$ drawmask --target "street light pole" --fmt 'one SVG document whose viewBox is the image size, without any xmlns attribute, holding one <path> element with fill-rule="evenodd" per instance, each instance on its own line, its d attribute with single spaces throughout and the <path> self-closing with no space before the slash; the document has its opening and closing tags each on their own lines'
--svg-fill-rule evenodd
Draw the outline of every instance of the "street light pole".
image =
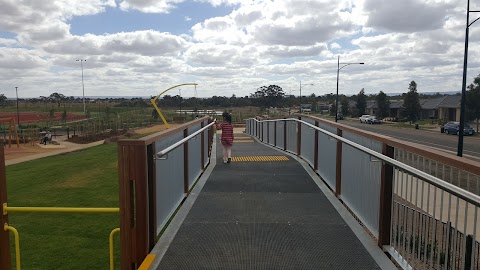
<svg viewBox="0 0 480 270">
<path fill-rule="evenodd" d="M 336 92 L 335 117 L 335 122 L 338 122 L 338 109 L 339 85 L 339 71 L 343 68 L 349 65 L 355 64 L 359 64 L 361 65 L 365 64 L 363 62 L 357 63 L 340 63 L 339 60 L 340 56 L 338 56 L 337 67 L 337 77 Z M 344 66 L 340 67 L 340 65 L 341 64 Z"/>
<path fill-rule="evenodd" d="M 302 100 L 301 102 L 302 98 L 302 92 L 301 94 L 302 84 L 300 80 L 300 90 L 299 88 L 300 96 L 300 108 L 299 112 L 302 113 L 302 106 L 301 108 L 302 104 Z M 313 84 L 305 84 L 302 86 L 311 85 L 313 86 Z"/>
<path fill-rule="evenodd" d="M 466 88 L 467 66 L 468 51 L 469 33 L 469 27 L 478 20 L 480 19 L 479 17 L 470 23 L 469 20 L 469 16 L 470 12 L 480 12 L 480 11 L 470 11 L 470 0 L 467 0 L 467 15 L 465 37 L 464 63 L 463 66 L 462 90 L 461 99 L 460 120 L 459 133 L 459 137 L 457 151 L 457 156 L 462 157 L 463 151 L 463 141 L 464 133 L 463 135 L 465 124 L 465 112 L 466 92 Z"/>
<path fill-rule="evenodd" d="M 85 99 L 84 82 L 83 64 L 83 62 L 87 60 L 84 59 L 79 59 L 75 61 L 79 61 L 81 64 L 82 80 L 82 86 L 83 98 L 83 102 L 84 114 L 86 114 Z"/>
<path fill-rule="evenodd" d="M 18 87 L 15 87 L 16 91 L 16 101 L 17 117 L 17 123 L 18 127 L 20 126 L 19 115 L 19 110 L 18 95 Z"/>
</svg>

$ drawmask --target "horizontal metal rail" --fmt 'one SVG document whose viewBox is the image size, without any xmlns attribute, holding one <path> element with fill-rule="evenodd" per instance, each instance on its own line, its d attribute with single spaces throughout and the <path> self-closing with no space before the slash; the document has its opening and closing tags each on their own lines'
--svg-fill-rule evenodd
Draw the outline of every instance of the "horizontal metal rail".
<svg viewBox="0 0 480 270">
<path fill-rule="evenodd" d="M 458 187 L 426 173 L 389 157 L 346 139 L 333 133 L 329 132 L 307 122 L 293 118 L 273 120 L 265 120 L 261 121 L 251 118 L 257 122 L 264 122 L 287 121 L 293 121 L 298 122 L 317 130 L 322 133 L 357 149 L 395 167 L 400 170 L 407 172 L 416 177 L 425 181 L 430 184 L 448 192 L 476 206 L 480 207 L 480 196 L 471 193 Z"/>
<path fill-rule="evenodd" d="M 3 206 L 3 215 L 5 215 L 9 212 L 40 212 L 61 213 L 119 213 L 119 208 L 85 208 L 63 207 L 11 207 L 4 203 Z"/>
<path fill-rule="evenodd" d="M 21 270 L 20 250 L 19 237 L 18 231 L 13 227 L 8 225 L 6 222 L 4 225 L 4 230 L 12 232 L 14 234 L 16 261 L 16 268 L 17 270 Z"/>
<path fill-rule="evenodd" d="M 168 147 L 158 152 L 156 155 L 159 158 L 161 158 L 168 154 L 170 152 L 174 150 L 190 140 L 191 139 L 195 137 L 202 132 L 216 123 L 216 120 L 213 121 L 213 122 L 209 124 L 195 132 L 179 141 Z"/>
</svg>

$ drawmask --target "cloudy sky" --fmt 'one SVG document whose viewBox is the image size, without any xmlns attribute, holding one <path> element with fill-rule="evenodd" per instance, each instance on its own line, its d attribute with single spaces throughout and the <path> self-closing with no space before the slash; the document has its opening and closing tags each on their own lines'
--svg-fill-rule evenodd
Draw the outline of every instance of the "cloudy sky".
<svg viewBox="0 0 480 270">
<path fill-rule="evenodd" d="M 197 0 L 191 1 L 177 0 L 0 0 L 0 94 L 15 98 L 15 86 L 19 87 L 19 97 L 38 97 L 58 92 L 68 96 L 82 96 L 81 64 L 78 60 L 82 58 L 86 96 L 145 96 L 156 95 L 175 84 L 197 82 L 197 97 L 224 96 L 244 96 L 254 92 L 260 86 L 274 84 L 281 86 L 287 94 L 298 95 L 301 81 L 303 95 L 335 93 L 336 89 L 337 56 L 344 63 L 365 62 L 365 65 L 350 65 L 340 70 L 340 92 L 348 95 L 358 93 L 362 87 L 368 95 L 381 91 L 393 93 L 405 92 L 411 80 L 417 81 L 419 92 L 461 91 L 467 0 Z M 476 23 L 470 29 L 468 83 L 480 73 L 480 23 Z M 195 95 L 194 87 L 181 87 L 181 94 L 186 97 Z M 480 10 L 480 0 L 471 0 L 471 10 Z M 172 95 L 178 94 L 178 90 L 172 90 Z"/>
</svg>

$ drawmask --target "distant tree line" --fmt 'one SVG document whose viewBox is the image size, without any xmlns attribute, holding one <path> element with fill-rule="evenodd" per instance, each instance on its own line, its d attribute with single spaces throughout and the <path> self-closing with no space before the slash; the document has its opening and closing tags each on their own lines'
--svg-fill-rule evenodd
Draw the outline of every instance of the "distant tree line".
<svg viewBox="0 0 480 270">
<path fill-rule="evenodd" d="M 180 107 L 192 109 L 213 108 L 221 108 L 254 106 L 264 109 L 272 107 L 298 107 L 300 104 L 300 97 L 292 95 L 287 95 L 280 86 L 276 85 L 260 86 L 255 92 L 247 96 L 239 97 L 232 95 L 231 97 L 221 96 L 213 96 L 209 98 L 185 98 L 178 95 L 166 95 L 157 100 L 157 104 L 161 107 L 166 108 L 178 108 Z M 366 95 L 363 88 L 355 95 L 348 97 L 344 95 L 339 95 L 340 105 L 340 112 L 345 116 L 358 116 L 366 113 L 368 100 L 375 101 L 377 106 L 376 115 L 381 118 L 389 116 L 390 106 L 390 100 L 403 100 L 402 117 L 409 121 L 413 122 L 419 119 L 421 115 L 420 98 L 434 98 L 444 96 L 440 93 L 429 95 L 421 94 L 417 92 L 417 85 L 415 81 L 411 81 L 407 92 L 396 96 L 387 96 L 382 90 L 377 94 Z M 467 120 L 480 119 L 480 74 L 474 80 L 468 87 L 466 104 L 467 112 Z M 82 102 L 82 98 L 68 97 L 60 93 L 56 92 L 47 97 L 41 95 L 39 98 L 27 99 L 22 99 L 34 104 L 38 102 L 49 103 L 56 103 L 59 109 L 63 103 L 77 103 Z M 302 96 L 301 100 L 302 104 L 311 104 L 314 112 L 318 103 L 330 104 L 330 113 L 334 114 L 336 110 L 335 105 L 335 100 L 336 96 L 332 93 L 323 95 L 317 97 L 314 93 L 308 96 Z M 101 101 L 114 103 L 113 107 L 150 107 L 150 101 L 142 98 L 106 98 Z M 0 94 L 0 106 L 5 106 L 10 104 L 4 94 Z M 352 101 L 356 104 L 353 106 L 349 105 Z"/>
</svg>

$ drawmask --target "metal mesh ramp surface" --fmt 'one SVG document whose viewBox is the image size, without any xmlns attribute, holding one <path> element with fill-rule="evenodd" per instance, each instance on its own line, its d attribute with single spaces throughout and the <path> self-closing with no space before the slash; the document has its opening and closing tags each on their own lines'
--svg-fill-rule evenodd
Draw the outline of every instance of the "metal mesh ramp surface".
<svg viewBox="0 0 480 270">
<path fill-rule="evenodd" d="M 285 161 L 243 162 L 222 163 L 222 153 L 221 144 L 217 142 L 217 164 L 161 261 L 158 269 L 381 269 L 318 187 L 299 163 L 291 158 Z M 279 156 L 283 153 L 255 142 L 248 144 L 234 144 L 233 153 L 234 157 L 259 156 Z"/>
</svg>

